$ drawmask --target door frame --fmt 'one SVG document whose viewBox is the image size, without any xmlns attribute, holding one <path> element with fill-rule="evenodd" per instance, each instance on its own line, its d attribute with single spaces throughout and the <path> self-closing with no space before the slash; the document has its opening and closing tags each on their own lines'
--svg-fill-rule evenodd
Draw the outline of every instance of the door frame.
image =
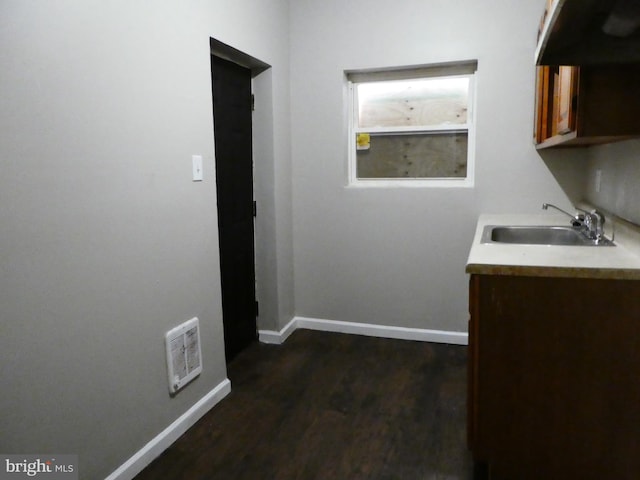
<svg viewBox="0 0 640 480">
<path fill-rule="evenodd" d="M 253 145 L 253 191 L 254 199 L 257 203 L 257 215 L 254 219 L 254 247 L 255 259 L 256 299 L 260 301 L 260 316 L 256 318 L 258 331 L 265 329 L 271 330 L 277 328 L 278 289 L 276 237 L 272 222 L 275 215 L 275 193 L 273 185 L 273 175 L 275 162 L 273 130 L 272 74 L 271 65 L 214 38 L 210 38 L 210 54 L 235 63 L 250 70 L 252 81 L 252 92 L 257 89 L 256 110 L 252 115 Z"/>
</svg>

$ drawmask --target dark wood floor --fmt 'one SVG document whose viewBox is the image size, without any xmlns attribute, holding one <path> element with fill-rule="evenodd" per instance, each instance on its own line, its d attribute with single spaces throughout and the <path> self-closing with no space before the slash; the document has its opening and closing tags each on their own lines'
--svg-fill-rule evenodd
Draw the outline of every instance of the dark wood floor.
<svg viewBox="0 0 640 480">
<path fill-rule="evenodd" d="M 301 479 L 352 480 L 356 479 L 469 480 L 473 478 L 471 457 L 466 448 L 466 347 L 298 330 L 281 346 L 254 344 L 236 358 L 228 367 L 233 391 L 139 475 L 136 480 L 163 479 L 278 480 Z"/>
</svg>

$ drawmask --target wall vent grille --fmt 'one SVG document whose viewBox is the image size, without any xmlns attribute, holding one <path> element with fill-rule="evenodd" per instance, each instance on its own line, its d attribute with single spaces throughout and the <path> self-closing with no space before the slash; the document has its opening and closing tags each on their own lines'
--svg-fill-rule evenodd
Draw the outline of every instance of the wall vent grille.
<svg viewBox="0 0 640 480">
<path fill-rule="evenodd" d="M 171 394 L 174 394 L 201 373 L 202 369 L 202 358 L 201 354 L 199 322 L 198 318 L 194 317 L 166 333 L 165 337 L 167 360 L 169 388 Z"/>
</svg>

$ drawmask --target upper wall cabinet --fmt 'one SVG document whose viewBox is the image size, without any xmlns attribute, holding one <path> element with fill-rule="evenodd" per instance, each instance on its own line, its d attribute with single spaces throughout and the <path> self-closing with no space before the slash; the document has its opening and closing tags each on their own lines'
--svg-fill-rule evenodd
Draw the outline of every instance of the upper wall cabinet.
<svg viewBox="0 0 640 480">
<path fill-rule="evenodd" d="M 562 146 L 583 146 L 614 142 L 640 136 L 640 64 L 618 66 L 537 66 L 535 141 L 538 149 Z"/>
<path fill-rule="evenodd" d="M 546 8 L 540 24 L 536 57 L 537 68 L 536 113 L 534 139 L 538 149 L 563 146 L 583 146 L 613 142 L 640 136 L 640 27 L 640 0 L 546 0 Z"/>
<path fill-rule="evenodd" d="M 640 7 L 640 0 L 547 0 L 547 6 L 540 25 L 535 60 L 537 65 L 598 65 L 632 63 L 640 63 Z"/>
</svg>

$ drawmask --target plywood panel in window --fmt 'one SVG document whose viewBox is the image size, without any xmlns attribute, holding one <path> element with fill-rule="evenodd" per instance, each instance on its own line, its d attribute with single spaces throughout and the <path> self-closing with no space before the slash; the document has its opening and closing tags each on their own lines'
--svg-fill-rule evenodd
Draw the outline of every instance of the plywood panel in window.
<svg viewBox="0 0 640 480">
<path fill-rule="evenodd" d="M 467 156 L 468 136 L 466 132 L 445 132 L 447 133 L 427 134 L 375 135 L 370 136 L 370 147 L 366 150 L 359 150 L 356 157 L 357 165 L 357 179 L 405 178 L 465 178 L 467 173 Z"/>
<path fill-rule="evenodd" d="M 467 123 L 469 81 L 468 77 L 372 83 L 358 85 L 358 98 L 359 110 L 358 126 L 362 128 L 381 127 L 439 126 L 446 125 L 463 125 Z"/>
</svg>

